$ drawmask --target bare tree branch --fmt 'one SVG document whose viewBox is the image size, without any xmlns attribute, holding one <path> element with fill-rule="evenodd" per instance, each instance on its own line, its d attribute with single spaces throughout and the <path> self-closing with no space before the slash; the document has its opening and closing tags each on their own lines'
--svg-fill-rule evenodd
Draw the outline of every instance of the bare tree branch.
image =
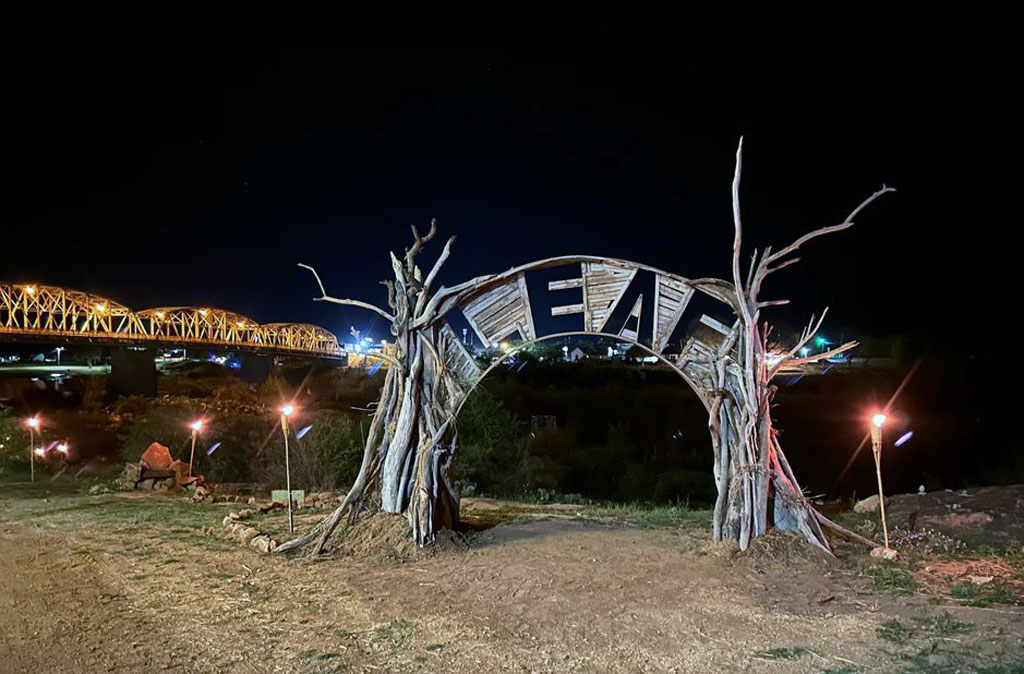
<svg viewBox="0 0 1024 674">
<path fill-rule="evenodd" d="M 393 321 L 394 317 L 390 314 L 382 309 L 372 304 L 356 300 L 335 298 L 328 295 L 319 275 L 313 267 L 299 262 L 298 266 L 309 270 L 314 276 L 321 290 L 322 296 L 318 298 L 314 298 L 314 301 L 324 301 L 337 304 L 353 306 L 370 310 L 380 315 L 389 321 Z"/>
<path fill-rule="evenodd" d="M 430 229 L 427 235 L 421 238 L 415 225 L 410 226 L 414 239 L 414 243 L 412 247 L 407 250 L 405 255 L 407 272 L 411 274 L 414 272 L 415 262 L 415 258 L 419 253 L 424 245 L 434 238 L 437 232 L 436 223 L 436 218 L 432 218 Z"/>
<path fill-rule="evenodd" d="M 882 189 L 878 190 L 858 205 L 846 218 L 843 222 L 837 225 L 823 227 L 805 234 L 789 245 L 768 257 L 767 262 L 774 262 L 797 250 L 803 244 L 815 238 L 828 234 L 844 230 L 854 225 L 853 219 L 866 207 L 881 196 L 889 192 L 895 192 L 895 188 L 891 188 L 883 185 Z"/>
</svg>

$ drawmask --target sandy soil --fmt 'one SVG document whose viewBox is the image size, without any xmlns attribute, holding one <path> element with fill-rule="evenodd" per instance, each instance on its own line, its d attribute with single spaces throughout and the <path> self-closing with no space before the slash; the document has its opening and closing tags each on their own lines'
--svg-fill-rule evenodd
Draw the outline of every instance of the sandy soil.
<svg viewBox="0 0 1024 674">
<path fill-rule="evenodd" d="M 218 522 L 227 510 L 208 506 L 210 524 L 185 535 L 157 537 L 143 519 L 114 529 L 58 526 L 50 520 L 0 519 L 0 672 L 259 672 L 795 672 L 970 672 L 984 666 L 1019 662 L 1024 649 L 1024 608 L 1008 605 L 969 607 L 949 599 L 919 593 L 901 597 L 879 590 L 864 568 L 871 563 L 859 550 L 830 561 L 783 536 L 771 536 L 745 555 L 707 542 L 707 532 L 687 527 L 639 529 L 552 518 L 502 524 L 425 555 L 383 554 L 370 550 L 319 561 L 264 556 L 224 540 Z M 53 509 L 101 509 L 124 498 L 109 494 L 99 499 L 48 502 Z M 878 627 L 895 619 L 911 628 L 905 643 L 880 639 Z M 970 629 L 950 635 L 927 627 L 929 621 L 948 613 Z"/>
</svg>

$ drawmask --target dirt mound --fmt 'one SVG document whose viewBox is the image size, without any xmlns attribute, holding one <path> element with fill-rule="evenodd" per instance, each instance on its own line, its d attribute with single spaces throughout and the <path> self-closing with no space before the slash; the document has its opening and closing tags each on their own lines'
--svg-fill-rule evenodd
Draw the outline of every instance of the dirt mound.
<svg viewBox="0 0 1024 674">
<path fill-rule="evenodd" d="M 342 555 L 377 560 L 404 562 L 431 556 L 440 552 L 468 548 L 468 540 L 464 535 L 448 530 L 443 530 L 437 534 L 433 543 L 420 549 L 413 540 L 411 527 L 404 515 L 382 512 L 378 512 L 359 519 L 346 530 L 337 547 L 337 552 Z"/>
<path fill-rule="evenodd" d="M 752 540 L 746 551 L 740 552 L 737 547 L 731 548 L 728 554 L 737 566 L 749 566 L 760 571 L 778 567 L 789 569 L 796 567 L 805 568 L 814 567 L 819 569 L 830 564 L 832 560 L 825 553 L 804 540 L 784 531 L 772 530 L 764 536 L 760 536 Z"/>
<path fill-rule="evenodd" d="M 946 535 L 996 547 L 1005 546 L 1024 541 L 1024 484 L 1007 486 L 975 488 L 954 491 L 950 490 L 920 494 L 899 495 L 891 497 L 888 512 L 890 529 L 897 527 L 913 532 L 923 526 L 934 529 Z"/>
</svg>

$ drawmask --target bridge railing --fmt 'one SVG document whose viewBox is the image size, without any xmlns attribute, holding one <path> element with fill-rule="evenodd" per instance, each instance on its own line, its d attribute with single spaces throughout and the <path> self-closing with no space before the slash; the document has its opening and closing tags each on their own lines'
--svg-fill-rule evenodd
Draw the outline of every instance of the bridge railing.
<svg viewBox="0 0 1024 674">
<path fill-rule="evenodd" d="M 281 323 L 261 324 L 241 314 L 209 307 L 167 307 L 133 311 L 126 306 L 104 297 L 80 291 L 45 285 L 0 283 L 0 333 L 42 337 L 94 338 L 103 340 L 202 345 L 290 351 L 340 357 L 343 352 L 334 334 L 318 326 L 298 323 Z"/>
</svg>

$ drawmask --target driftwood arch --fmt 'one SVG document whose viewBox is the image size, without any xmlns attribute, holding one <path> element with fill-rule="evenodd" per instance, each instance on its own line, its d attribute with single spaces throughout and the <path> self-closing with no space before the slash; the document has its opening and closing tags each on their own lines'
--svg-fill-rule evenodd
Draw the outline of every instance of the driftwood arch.
<svg viewBox="0 0 1024 674">
<path fill-rule="evenodd" d="M 388 310 L 362 301 L 331 297 L 311 266 L 322 293 L 318 300 L 365 308 L 388 320 L 395 342 L 377 410 L 368 432 L 360 471 L 343 504 L 305 535 L 277 548 L 283 553 L 314 542 L 313 555 L 321 552 L 340 521 L 353 518 L 367 505 L 376 505 L 385 511 L 407 514 L 417 544 L 429 543 L 438 529 L 454 526 L 458 520 L 458 497 L 447 476 L 457 448 L 457 415 L 468 395 L 486 372 L 462 343 L 446 317 L 458 310 L 483 344 L 490 348 L 515 335 L 525 344 L 566 333 L 538 335 L 526 275 L 531 272 L 578 265 L 579 275 L 548 282 L 548 292 L 579 289 L 583 301 L 552 307 L 552 316 L 581 315 L 584 327 L 575 334 L 608 336 L 639 344 L 678 372 L 693 388 L 709 413 L 717 497 L 713 519 L 714 539 L 736 539 L 741 549 L 773 527 L 791 530 L 826 551 L 831 549 L 819 525 L 827 521 L 809 505 L 779 444 L 769 412 L 775 389 L 770 382 L 781 368 L 830 357 L 856 346 L 856 341 L 805 359 L 795 355 L 817 332 L 825 316 L 811 320 L 798 341 L 774 360 L 768 354 L 769 325 L 760 323 L 760 310 L 789 300 L 760 301 L 761 286 L 767 276 L 797 261 L 793 255 L 805 241 L 851 227 L 857 213 L 891 188 L 884 187 L 860 204 L 842 223 L 812 231 L 777 252 L 755 250 L 745 277 L 740 272 L 742 233 L 739 202 L 742 142 L 732 186 L 734 230 L 731 282 L 710 278 L 691 279 L 643 264 L 617 259 L 584 255 L 549 258 L 430 292 L 432 283 L 450 254 L 455 237 L 450 238 L 427 275 L 417 266 L 417 257 L 437 233 L 434 221 L 424 237 L 412 226 L 413 244 L 402 257 L 390 254 L 395 279 L 382 282 L 388 288 Z M 650 344 L 640 342 L 643 297 L 636 301 L 623 326 L 612 332 L 610 320 L 640 271 L 655 275 Z M 668 343 L 697 292 L 722 302 L 735 320 L 730 326 L 703 315 L 694 333 L 686 336 L 678 353 L 667 353 Z M 629 327 L 635 315 L 637 328 Z"/>
</svg>

